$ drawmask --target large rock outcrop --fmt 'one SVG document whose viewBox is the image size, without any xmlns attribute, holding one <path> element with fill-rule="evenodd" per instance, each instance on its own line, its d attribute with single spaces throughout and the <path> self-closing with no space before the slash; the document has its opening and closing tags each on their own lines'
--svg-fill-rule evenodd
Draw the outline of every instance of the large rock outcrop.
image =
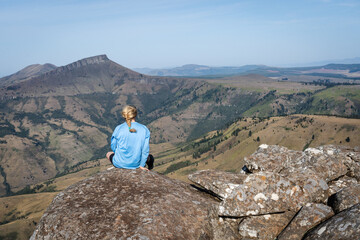
<svg viewBox="0 0 360 240">
<path fill-rule="evenodd" d="M 216 201 L 186 184 L 166 177 L 150 171 L 117 169 L 112 169 L 77 183 L 57 195 L 43 216 L 31 239 L 164 239 L 209 239 L 209 232 L 206 227 L 208 223 L 208 210 Z"/>
<path fill-rule="evenodd" d="M 352 234 L 356 239 L 360 237 L 359 231 L 350 230 L 349 226 L 360 227 L 360 217 L 357 210 L 347 210 L 359 203 L 359 189 L 357 169 L 360 154 L 358 150 L 341 147 L 327 146 L 307 149 L 303 152 L 291 150 L 284 147 L 276 146 L 261 145 L 257 151 L 245 160 L 247 167 L 247 173 L 231 174 L 219 171 L 207 170 L 198 171 L 188 177 L 197 185 L 216 194 L 222 199 L 217 208 L 218 214 L 217 221 L 213 213 L 211 216 L 212 230 L 217 239 L 268 239 L 302 239 L 310 229 L 314 229 L 325 221 L 329 233 L 324 232 L 325 226 L 317 231 L 324 234 L 318 239 L 331 239 L 321 237 L 334 233 L 336 237 L 332 239 L 355 239 L 347 237 Z M 234 238 L 234 224 L 238 225 L 238 235 Z M 342 218 L 348 225 L 346 229 L 342 222 Z M 313 231 L 312 236 L 318 234 Z M 337 216 L 341 213 L 341 217 Z"/>
<path fill-rule="evenodd" d="M 332 146 L 307 149 L 303 152 L 290 150 L 277 146 L 261 145 L 259 149 L 245 160 L 251 172 L 230 173 L 214 170 L 202 170 L 189 175 L 189 179 L 195 183 L 195 187 L 152 172 L 118 169 L 107 171 L 73 185 L 58 195 L 46 211 L 31 239 L 234 239 L 352 239 L 360 238 L 359 184 L 356 167 L 360 158 L 359 150 Z"/>
<path fill-rule="evenodd" d="M 250 170 L 254 172 L 259 171 L 267 171 L 276 173 L 280 173 L 285 171 L 288 175 L 300 170 L 307 171 L 311 171 L 315 173 L 323 179 L 329 181 L 336 179 L 346 174 L 348 170 L 346 163 L 348 161 L 346 153 L 341 152 L 341 149 L 331 146 L 324 146 L 317 148 L 309 148 L 304 151 L 305 152 L 290 150 L 284 147 L 276 146 L 269 146 L 265 144 L 262 144 L 257 151 L 249 157 L 244 159 L 246 164 Z"/>
</svg>

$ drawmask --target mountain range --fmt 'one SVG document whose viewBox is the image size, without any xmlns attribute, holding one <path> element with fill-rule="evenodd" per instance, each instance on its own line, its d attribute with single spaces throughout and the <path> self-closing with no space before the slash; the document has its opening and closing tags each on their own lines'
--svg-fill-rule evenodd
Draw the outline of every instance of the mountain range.
<svg viewBox="0 0 360 240">
<path fill-rule="evenodd" d="M 314 75 L 332 77 L 341 77 L 360 80 L 360 64 L 330 64 L 306 67 L 293 67 L 289 68 L 279 67 L 274 67 L 262 65 L 247 65 L 239 67 L 232 66 L 216 67 L 203 65 L 189 64 L 180 67 L 161 69 L 139 68 L 134 68 L 135 71 L 145 74 L 156 76 L 175 76 L 210 77 L 220 77 L 237 75 L 258 74 L 265 75 L 263 76 L 280 77 L 286 75 Z"/>
<path fill-rule="evenodd" d="M 153 149 L 160 148 L 159 153 L 165 144 L 178 144 L 196 139 L 212 131 L 225 128 L 242 117 L 266 117 L 296 114 L 320 114 L 353 117 L 360 117 L 360 96 L 359 85 L 344 78 L 332 78 L 327 82 L 317 76 L 308 75 L 292 80 L 292 75 L 285 75 L 279 79 L 257 74 L 219 78 L 202 79 L 152 76 L 135 72 L 112 61 L 105 54 L 80 60 L 61 67 L 45 64 L 26 68 L 13 75 L 0 79 L 0 183 L 0 196 L 13 194 L 27 186 L 68 173 L 102 158 L 109 149 L 109 142 L 113 129 L 123 121 L 120 111 L 124 105 L 132 104 L 138 107 L 139 111 L 138 121 L 147 125 L 152 133 L 151 142 Z M 338 68 L 342 71 L 357 73 L 357 66 L 337 66 L 330 69 Z M 330 82 L 337 85 L 325 85 Z"/>
</svg>

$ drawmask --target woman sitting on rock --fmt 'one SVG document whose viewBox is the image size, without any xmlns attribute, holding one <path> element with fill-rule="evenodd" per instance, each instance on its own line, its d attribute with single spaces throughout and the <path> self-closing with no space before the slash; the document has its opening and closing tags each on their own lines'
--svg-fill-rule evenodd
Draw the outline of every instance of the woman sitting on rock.
<svg viewBox="0 0 360 240">
<path fill-rule="evenodd" d="M 122 124 L 117 126 L 114 131 L 111 138 L 111 148 L 114 152 L 108 152 L 106 156 L 114 166 L 118 168 L 133 169 L 139 168 L 145 170 L 149 170 L 145 168 L 145 164 L 148 164 L 148 168 L 152 170 L 153 166 L 154 158 L 149 153 L 149 148 L 150 132 L 147 127 L 135 121 L 137 114 L 137 109 L 133 106 L 125 106 L 122 111 L 122 115 L 126 121 Z"/>
</svg>

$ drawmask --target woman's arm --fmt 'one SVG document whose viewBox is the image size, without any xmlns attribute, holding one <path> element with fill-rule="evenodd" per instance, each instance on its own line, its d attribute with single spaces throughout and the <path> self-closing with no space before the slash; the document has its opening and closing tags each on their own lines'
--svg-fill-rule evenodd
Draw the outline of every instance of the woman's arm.
<svg viewBox="0 0 360 240">
<path fill-rule="evenodd" d="M 116 150 L 117 144 L 117 140 L 116 135 L 117 137 L 118 128 L 116 128 L 113 133 L 111 139 L 111 148 L 114 153 Z"/>
<path fill-rule="evenodd" d="M 140 167 L 145 167 L 146 162 L 149 154 L 149 144 L 150 136 L 150 132 L 147 128 L 146 131 L 147 129 L 146 133 L 143 147 L 142 148 L 142 153 L 141 158 Z"/>
</svg>

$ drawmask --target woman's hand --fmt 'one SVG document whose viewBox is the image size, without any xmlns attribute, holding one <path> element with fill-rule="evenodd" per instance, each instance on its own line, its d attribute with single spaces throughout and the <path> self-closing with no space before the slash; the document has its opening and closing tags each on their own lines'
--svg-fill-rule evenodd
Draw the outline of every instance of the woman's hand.
<svg viewBox="0 0 360 240">
<path fill-rule="evenodd" d="M 149 171 L 149 169 L 145 168 L 140 166 L 139 168 L 146 171 Z"/>
</svg>

